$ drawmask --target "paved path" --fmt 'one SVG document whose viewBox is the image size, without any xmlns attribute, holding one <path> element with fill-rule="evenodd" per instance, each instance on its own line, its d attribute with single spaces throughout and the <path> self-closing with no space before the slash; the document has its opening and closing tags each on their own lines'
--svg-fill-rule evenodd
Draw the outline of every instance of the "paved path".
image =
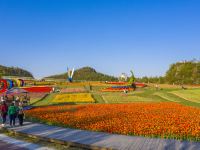
<svg viewBox="0 0 200 150">
<path fill-rule="evenodd" d="M 0 140 L 0 149 L 3 150 L 27 150 L 27 149 L 16 146 L 17 145 L 7 143 Z"/>
<path fill-rule="evenodd" d="M 52 148 L 44 147 L 39 145 L 28 142 L 22 141 L 23 140 L 18 140 L 16 139 L 3 134 L 0 134 L 0 149 L 3 150 L 55 150 Z"/>
<path fill-rule="evenodd" d="M 171 140 L 152 138 L 148 138 L 133 136 L 117 135 L 98 132 L 94 132 L 81 130 L 77 130 L 73 129 L 58 127 L 35 123 L 26 122 L 24 126 L 22 127 L 18 126 L 20 127 L 7 128 L 13 130 L 15 130 L 14 131 L 37 136 L 42 137 L 64 141 L 82 144 L 83 145 L 88 145 L 96 147 L 100 147 L 116 149 L 123 150 L 200 150 L 200 143 L 196 142 L 192 142 L 184 141 L 183 142 L 176 140 Z"/>
</svg>

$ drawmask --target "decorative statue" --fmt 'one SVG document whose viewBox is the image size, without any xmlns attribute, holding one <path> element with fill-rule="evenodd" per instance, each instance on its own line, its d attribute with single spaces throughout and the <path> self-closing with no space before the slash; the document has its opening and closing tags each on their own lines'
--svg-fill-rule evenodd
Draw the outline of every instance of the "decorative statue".
<svg viewBox="0 0 200 150">
<path fill-rule="evenodd" d="M 68 75 L 68 80 L 69 82 L 73 82 L 74 69 L 74 67 L 71 71 L 68 67 L 67 69 Z"/>
</svg>

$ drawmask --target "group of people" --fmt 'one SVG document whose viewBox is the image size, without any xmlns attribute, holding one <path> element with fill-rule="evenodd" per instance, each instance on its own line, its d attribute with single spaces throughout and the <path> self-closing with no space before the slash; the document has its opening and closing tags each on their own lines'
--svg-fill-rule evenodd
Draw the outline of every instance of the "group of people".
<svg viewBox="0 0 200 150">
<path fill-rule="evenodd" d="M 23 105 L 20 101 L 19 103 L 14 102 L 10 104 L 10 106 L 7 105 L 6 101 L 1 101 L 0 111 L 2 119 L 2 127 L 4 127 L 6 123 L 7 117 L 8 115 L 9 117 L 10 124 L 11 128 L 13 126 L 15 126 L 15 121 L 17 117 L 19 120 L 19 125 L 22 126 L 23 124 L 24 116 Z"/>
<path fill-rule="evenodd" d="M 18 96 L 13 96 L 15 95 L 7 97 L 9 96 L 7 95 L 5 95 L 1 97 L 1 101 L 5 101 L 3 100 L 8 101 L 14 101 L 23 103 L 23 105 L 28 105 L 30 102 L 30 95 L 29 97 L 26 93 L 25 97 L 24 95 Z"/>
</svg>

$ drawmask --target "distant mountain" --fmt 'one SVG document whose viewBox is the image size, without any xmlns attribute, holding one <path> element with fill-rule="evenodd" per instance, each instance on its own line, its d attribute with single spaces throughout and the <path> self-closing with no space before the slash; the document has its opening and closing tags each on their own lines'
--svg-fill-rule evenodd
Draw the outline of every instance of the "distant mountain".
<svg viewBox="0 0 200 150">
<path fill-rule="evenodd" d="M 96 70 L 90 67 L 85 67 L 75 70 L 73 78 L 73 80 L 79 80 L 94 81 L 115 81 L 119 80 L 117 78 L 112 76 L 106 75 L 102 73 L 97 72 Z M 56 75 L 55 75 L 47 77 L 46 78 L 62 79 L 67 79 L 68 75 L 67 73 L 62 73 L 64 74 Z"/>
<path fill-rule="evenodd" d="M 8 67 L 0 65 L 0 76 L 12 76 L 27 77 L 32 77 L 33 79 L 33 76 L 30 72 L 20 68 L 16 67 Z"/>
</svg>

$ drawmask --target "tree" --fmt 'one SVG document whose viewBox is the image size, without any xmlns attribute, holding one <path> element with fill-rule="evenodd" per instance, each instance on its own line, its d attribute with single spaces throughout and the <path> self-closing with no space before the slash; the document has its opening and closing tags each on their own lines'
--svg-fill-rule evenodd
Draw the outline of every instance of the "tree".
<svg viewBox="0 0 200 150">
<path fill-rule="evenodd" d="M 200 82 L 200 62 L 196 61 L 189 61 L 179 62 L 171 65 L 169 69 L 166 73 L 166 74 L 165 78 L 168 83 L 173 84 L 173 83 L 178 84 L 199 84 Z"/>
</svg>

